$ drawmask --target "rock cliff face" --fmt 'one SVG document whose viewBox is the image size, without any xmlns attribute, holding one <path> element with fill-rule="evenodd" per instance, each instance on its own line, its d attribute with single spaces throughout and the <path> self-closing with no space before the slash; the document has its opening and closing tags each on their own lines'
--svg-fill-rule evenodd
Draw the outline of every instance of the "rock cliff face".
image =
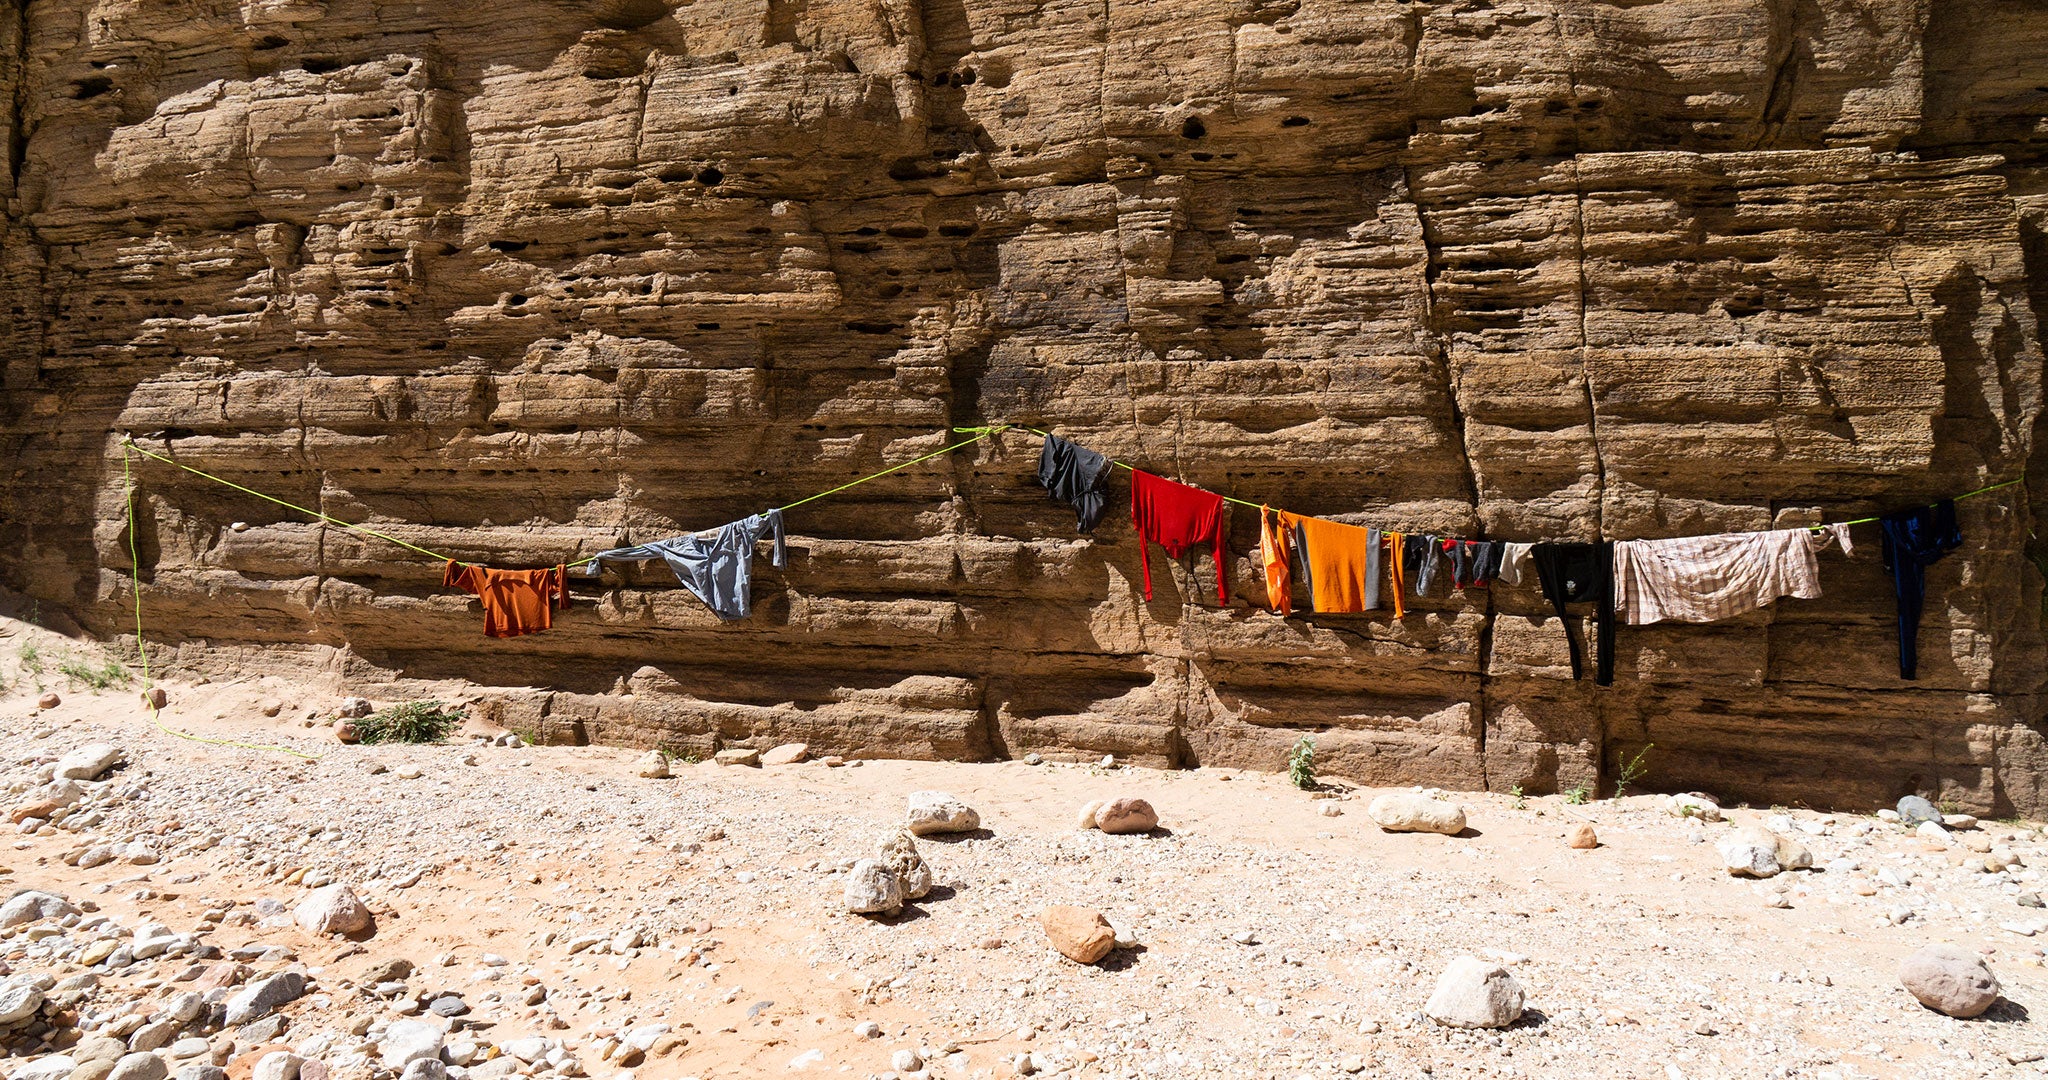
<svg viewBox="0 0 2048 1080">
<path fill-rule="evenodd" d="M 341 670 L 366 687 L 466 679 L 500 719 L 564 738 L 708 749 L 802 738 L 820 752 L 958 757 L 1110 752 L 1145 763 L 1274 766 L 1308 732 L 1324 771 L 1370 781 L 1536 791 L 1603 782 L 1648 742 L 1649 786 L 1752 799 L 1862 806 L 1916 789 L 1986 812 L 2048 812 L 2041 579 L 2027 552 L 2048 478 L 1962 504 L 1967 546 L 1932 570 L 1919 682 L 1897 679 L 1891 593 L 1867 527 L 1853 559 L 1825 558 L 1825 595 L 1716 625 L 1622 629 L 1615 687 L 1571 681 L 1562 630 L 1531 587 L 1436 596 L 1407 615 L 1275 617 L 1257 610 L 1253 514 L 1232 520 L 1234 603 L 1215 608 L 1206 564 L 1173 569 L 1144 603 L 1129 523 L 1115 511 L 1092 543 L 1031 482 L 1037 439 L 1015 433 L 791 512 L 791 565 L 759 569 L 754 620 L 722 626 L 659 567 L 584 581 L 553 633 L 489 642 L 470 600 L 439 588 L 439 565 L 152 463 L 139 466 L 139 574 L 129 560 L 117 430 L 183 462 L 462 558 L 529 567 L 727 521 L 936 449 L 954 424 L 1025 421 L 1192 483 L 1300 511 L 1417 530 L 1518 539 L 1637 538 L 1845 519 L 2021 476 L 2039 452 L 2048 239 L 2048 0 L 1105 0 L 511 0 L 481 5 L 342 0 L 35 0 L 0 19 L 7 213 L 1 234 L 0 580 L 113 636 L 139 576 L 153 657 L 200 666 Z"/>
</svg>

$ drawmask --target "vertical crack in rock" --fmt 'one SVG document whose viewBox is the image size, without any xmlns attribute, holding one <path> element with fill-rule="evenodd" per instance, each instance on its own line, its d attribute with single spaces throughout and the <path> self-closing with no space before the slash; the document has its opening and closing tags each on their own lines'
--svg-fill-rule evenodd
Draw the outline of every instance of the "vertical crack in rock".
<svg viewBox="0 0 2048 1080">
<path fill-rule="evenodd" d="M 2036 411 L 2034 427 L 2030 435 L 2029 452 L 2023 464 L 2028 483 L 2023 485 L 2031 510 L 2026 553 L 2037 575 L 2048 579 L 2048 408 Z M 2048 327 L 2048 231 L 2041 226 L 2048 216 L 2045 212 L 2039 219 L 2022 215 L 2018 223 L 2023 261 L 2027 267 L 2027 297 L 2036 327 L 2035 340 L 2039 343 L 2041 328 Z"/>
<path fill-rule="evenodd" d="M 1585 230 L 1586 197 L 1576 158 L 1561 164 L 1571 172 L 1574 197 L 1572 211 L 1575 265 L 1577 272 L 1577 348 L 1581 361 L 1581 377 L 1586 400 L 1588 433 L 1595 469 L 1595 489 L 1592 494 L 1595 525 L 1593 539 L 1605 538 L 1606 495 L 1607 491 L 1605 453 L 1600 441 L 1599 424 L 1599 398 L 1594 376 L 1588 327 L 1589 284 Z"/>
<path fill-rule="evenodd" d="M 1591 539 L 1600 540 L 1608 537 L 1606 455 L 1600 438 L 1599 421 L 1600 400 L 1593 369 L 1588 310 L 1590 295 L 1586 240 L 1586 196 L 1577 156 L 1562 164 L 1571 171 L 1574 198 L 1572 208 L 1577 276 L 1578 344 L 1587 409 L 1588 437 L 1595 466 L 1595 489 L 1593 493 L 1594 527 Z M 1591 692 L 1589 704 L 1594 717 L 1592 730 L 1600 741 L 1592 756 L 1595 791 L 1600 790 L 1607 780 L 1608 756 L 1605 749 L 1615 705 L 1612 694 L 1598 688 Z M 1595 661 L 1595 621 L 1588 621 L 1585 627 L 1585 650 L 1588 665 Z M 1568 625 L 1563 632 L 1572 632 Z"/>
<path fill-rule="evenodd" d="M 1449 419 L 1455 432 L 1466 496 L 1472 504 L 1474 517 L 1484 529 L 1480 484 L 1471 448 L 1471 438 L 1462 399 L 1462 379 L 1452 356 L 1450 332 L 1442 321 L 1435 288 L 1442 266 L 1441 246 L 1431 214 L 1414 195 L 1413 169 L 1403 168 L 1398 191 L 1389 195 L 1405 199 L 1416 214 L 1424 257 L 1420 279 L 1427 353 L 1447 403 Z M 1471 703 L 1477 717 L 1476 751 L 1482 789 L 1491 790 L 1486 754 L 1488 693 L 1496 615 L 1493 589 L 1477 590 L 1483 598 L 1476 657 L 1476 684 Z"/>
<path fill-rule="evenodd" d="M 1771 78 L 1757 122 L 1757 133 L 1750 149 L 1758 150 L 1776 148 L 1779 144 L 1794 101 L 1802 65 L 1811 61 L 1811 51 L 1804 30 L 1813 0 L 1770 0 L 1771 36 Z"/>
<path fill-rule="evenodd" d="M 13 46 L 8 100 L 11 113 L 8 147 L 9 186 L 1 195 L 8 199 L 18 198 L 30 140 L 28 121 L 30 90 L 28 74 L 30 59 L 28 9 L 28 0 L 16 0 L 6 6 L 10 14 L 8 30 Z"/>
</svg>

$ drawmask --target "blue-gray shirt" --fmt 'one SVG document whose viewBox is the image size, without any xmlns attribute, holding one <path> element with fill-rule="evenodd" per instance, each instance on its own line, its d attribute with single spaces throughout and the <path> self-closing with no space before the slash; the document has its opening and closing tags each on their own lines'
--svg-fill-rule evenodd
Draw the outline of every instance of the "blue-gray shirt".
<svg viewBox="0 0 2048 1080">
<path fill-rule="evenodd" d="M 590 561 L 586 573 L 596 575 L 604 561 L 643 561 L 659 558 L 665 561 L 683 584 L 724 620 L 744 619 L 751 615 L 751 566 L 755 545 L 766 531 L 772 531 L 774 566 L 784 567 L 786 558 L 785 537 L 780 510 L 772 510 L 725 525 L 709 536 L 687 535 L 599 553 Z"/>
</svg>

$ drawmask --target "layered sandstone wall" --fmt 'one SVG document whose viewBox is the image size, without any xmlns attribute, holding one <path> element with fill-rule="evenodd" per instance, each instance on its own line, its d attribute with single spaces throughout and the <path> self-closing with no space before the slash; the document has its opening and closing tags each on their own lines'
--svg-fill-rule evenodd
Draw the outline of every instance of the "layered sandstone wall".
<svg viewBox="0 0 2048 1080">
<path fill-rule="evenodd" d="M 533 566 L 728 520 L 930 451 L 959 423 L 1026 421 L 1194 483 L 1297 510 L 1404 528 L 1516 539 L 1662 536 L 1854 517 L 2022 475 L 2038 450 L 2048 283 L 2048 2 L 2033 0 L 1697 0 L 1420 3 L 1389 0 L 507 0 L 482 6 L 355 0 L 35 0 L 0 18 L 8 209 L 1 236 L 0 580 L 108 635 L 122 633 L 131 581 L 116 430 L 194 466 L 464 558 Z M 497 643 L 427 561 L 154 464 L 141 468 L 140 575 L 154 657 L 276 672 L 328 666 L 365 685 L 474 682 L 500 718 L 568 737 L 677 747 L 800 738 L 835 752 L 956 757 L 1109 752 L 1149 763 L 1271 766 L 1306 732 L 1327 771 L 1370 781 L 1536 791 L 1600 782 L 1647 742 L 1653 787 L 1857 806 L 1921 789 L 1987 812 L 2048 812 L 2041 576 L 2027 558 L 2040 487 L 1965 502 L 1966 548 L 1933 569 L 1919 682 L 1896 678 L 1891 594 L 1866 528 L 1855 559 L 1824 559 L 1826 596 L 1715 625 L 1623 629 L 1614 688 L 1571 681 L 1561 628 L 1527 587 L 1431 598 L 1405 618 L 1262 614 L 1250 514 L 1234 519 L 1233 605 L 1215 608 L 1206 565 L 1163 572 L 1152 603 L 1138 598 L 1135 538 L 1115 513 L 1092 543 L 1030 481 L 1037 441 L 1017 433 L 795 511 L 789 568 L 760 567 L 753 621 L 721 625 L 658 567 L 586 583 L 553 633 Z"/>
</svg>

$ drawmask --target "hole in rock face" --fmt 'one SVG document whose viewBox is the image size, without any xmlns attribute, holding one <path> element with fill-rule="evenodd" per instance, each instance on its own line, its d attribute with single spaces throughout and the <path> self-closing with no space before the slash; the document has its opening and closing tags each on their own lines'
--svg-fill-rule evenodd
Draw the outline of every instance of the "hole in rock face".
<svg viewBox="0 0 2048 1080">
<path fill-rule="evenodd" d="M 308 57 L 302 61 L 301 67 L 310 74 L 322 74 L 334 71 L 344 66 L 340 60 L 332 58 Z"/>
<path fill-rule="evenodd" d="M 1189 117 L 1182 123 L 1180 131 L 1181 137 L 1188 139 L 1201 139 L 1207 134 L 1206 127 L 1202 120 L 1197 117 Z"/>
<path fill-rule="evenodd" d="M 711 187 L 719 185 L 724 177 L 722 171 L 712 166 L 707 166 L 698 172 L 695 177 L 696 181 L 704 186 Z"/>
<path fill-rule="evenodd" d="M 938 229 L 941 235 L 947 237 L 965 237 L 973 235 L 978 229 L 978 225 L 970 224 L 958 224 L 954 225 L 943 225 Z"/>
<path fill-rule="evenodd" d="M 954 84 L 960 86 L 972 85 L 976 80 L 976 71 L 972 68 L 964 68 L 953 77 Z"/>
<path fill-rule="evenodd" d="M 529 246 L 530 241 L 493 240 L 487 245 L 493 250 L 506 253 L 522 251 Z"/>
<path fill-rule="evenodd" d="M 699 331 L 714 331 L 721 329 L 721 324 L 717 322 L 700 322 L 694 325 Z"/>
<path fill-rule="evenodd" d="M 934 174 L 928 169 L 925 163 L 909 158 L 900 158 L 893 162 L 888 170 L 889 177 L 893 180 L 904 182 L 928 179 Z"/>
<path fill-rule="evenodd" d="M 613 29 L 629 30 L 643 28 L 669 15 L 668 6 L 660 0 L 598 0 L 593 5 L 593 16 L 599 25 Z"/>
<path fill-rule="evenodd" d="M 252 43 L 252 48 L 259 51 L 268 51 L 283 47 L 290 44 L 289 40 L 275 35 L 267 35 Z"/>
<path fill-rule="evenodd" d="M 1300 127 L 1310 125 L 1311 121 L 1307 117 L 1299 116 L 1288 116 L 1281 121 L 1281 126 L 1286 127 Z"/>
<path fill-rule="evenodd" d="M 1724 308 L 1731 317 L 1742 318 L 1754 316 L 1763 312 L 1765 308 L 1757 297 L 1748 297 L 1739 296 L 1728 298 L 1724 303 Z"/>
<path fill-rule="evenodd" d="M 107 93 L 113 89 L 113 83 L 111 78 L 95 76 L 78 81 L 75 85 L 74 100 L 90 100 Z"/>
</svg>

